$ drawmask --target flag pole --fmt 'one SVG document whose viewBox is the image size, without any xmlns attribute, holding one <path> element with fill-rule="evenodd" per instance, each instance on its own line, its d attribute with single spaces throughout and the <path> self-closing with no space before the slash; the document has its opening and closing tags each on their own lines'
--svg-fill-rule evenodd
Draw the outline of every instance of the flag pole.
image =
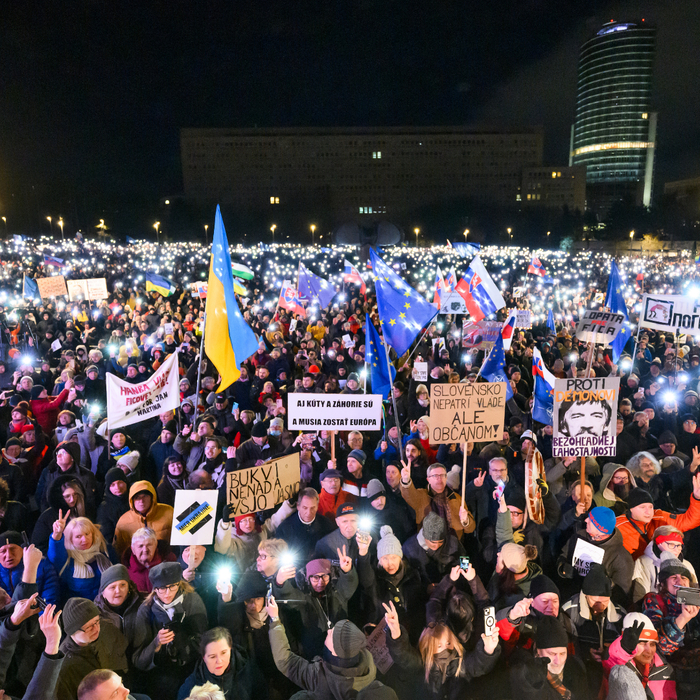
<svg viewBox="0 0 700 700">
<path fill-rule="evenodd" d="M 195 400 L 195 405 L 193 415 L 193 426 L 196 422 L 199 408 L 199 395 L 201 375 L 202 358 L 204 353 L 204 344 L 206 328 L 206 320 L 207 314 L 205 310 L 204 314 L 202 334 L 199 357 L 198 366 L 196 387 Z"/>
<path fill-rule="evenodd" d="M 586 455 L 581 455 L 580 472 L 580 502 L 584 502 L 584 492 L 586 477 Z M 590 378 L 591 369 L 592 369 L 593 358 L 595 354 L 595 342 L 589 342 L 588 347 L 588 353 L 587 364 L 585 374 L 585 378 Z"/>
<path fill-rule="evenodd" d="M 426 327 L 426 328 L 421 336 L 418 341 L 414 346 L 413 350 L 409 354 L 405 362 L 405 364 L 409 362 L 413 354 L 416 350 L 427 333 L 433 323 L 432 319 Z"/>
<path fill-rule="evenodd" d="M 400 458 L 402 462 L 404 458 L 404 453 L 402 443 L 402 434 L 398 416 L 396 400 L 394 393 L 394 385 L 390 369 L 393 364 L 390 359 L 388 344 L 387 346 L 383 333 L 382 336 L 382 343 L 385 349 L 387 363 L 387 367 L 391 384 L 391 395 L 394 412 L 395 422 L 398 435 L 398 442 Z"/>
</svg>

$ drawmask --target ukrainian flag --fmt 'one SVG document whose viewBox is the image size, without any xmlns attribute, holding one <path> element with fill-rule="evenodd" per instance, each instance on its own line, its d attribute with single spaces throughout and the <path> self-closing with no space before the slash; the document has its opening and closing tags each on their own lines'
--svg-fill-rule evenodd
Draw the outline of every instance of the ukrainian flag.
<svg viewBox="0 0 700 700">
<path fill-rule="evenodd" d="M 258 341 L 255 335 L 242 316 L 234 292 L 232 268 L 228 242 L 219 206 L 217 204 L 208 287 L 206 308 L 205 345 L 206 354 L 220 373 L 222 380 L 217 392 L 223 391 L 240 377 L 240 364 L 255 353 L 258 347 Z"/>
<path fill-rule="evenodd" d="M 146 286 L 146 290 L 149 292 L 153 291 L 158 292 L 161 296 L 166 297 L 174 293 L 176 289 L 172 282 L 161 276 L 150 272 L 145 272 Z"/>
</svg>

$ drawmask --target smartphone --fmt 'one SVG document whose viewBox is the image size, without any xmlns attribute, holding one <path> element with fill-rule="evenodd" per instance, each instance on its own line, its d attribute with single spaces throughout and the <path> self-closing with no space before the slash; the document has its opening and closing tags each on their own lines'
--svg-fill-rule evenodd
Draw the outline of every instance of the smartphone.
<svg viewBox="0 0 700 700">
<path fill-rule="evenodd" d="M 504 492 L 505 488 L 505 483 L 503 480 L 499 479 L 497 482 L 496 497 L 497 500 L 500 499 Z"/>
<path fill-rule="evenodd" d="M 282 408 L 283 406 L 283 400 L 282 398 L 278 398 L 276 401 L 276 404 L 278 408 Z"/>
<path fill-rule="evenodd" d="M 496 630 L 496 626 L 495 607 L 489 606 L 484 609 L 484 623 L 485 635 L 488 636 L 492 635 Z"/>
<path fill-rule="evenodd" d="M 460 569 L 464 570 L 468 570 L 470 564 L 470 560 L 469 557 L 465 556 L 460 556 L 459 561 L 460 559 Z"/>
<path fill-rule="evenodd" d="M 687 587 L 681 587 L 677 589 L 676 598 L 678 603 L 687 605 L 700 606 L 700 589 Z"/>
<path fill-rule="evenodd" d="M 45 610 L 48 604 L 45 599 L 44 599 L 40 596 L 36 595 L 38 596 L 35 599 L 35 603 L 34 607 L 38 608 L 43 611 L 44 610 Z"/>
</svg>

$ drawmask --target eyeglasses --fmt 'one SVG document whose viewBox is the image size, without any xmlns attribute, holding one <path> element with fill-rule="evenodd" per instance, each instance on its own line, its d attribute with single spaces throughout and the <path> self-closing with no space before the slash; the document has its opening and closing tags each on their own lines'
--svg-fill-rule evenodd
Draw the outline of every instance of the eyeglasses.
<svg viewBox="0 0 700 700">
<path fill-rule="evenodd" d="M 427 478 L 447 479 L 446 478 L 446 473 L 442 472 L 444 473 L 431 473 Z"/>
<path fill-rule="evenodd" d="M 94 629 L 99 628 L 100 624 L 100 622 L 99 618 L 94 622 L 89 624 L 80 630 L 87 634 L 91 633 Z"/>
<path fill-rule="evenodd" d="M 667 542 L 666 544 L 668 549 L 672 549 L 673 550 L 678 551 L 682 550 L 683 544 L 674 542 Z"/>
<path fill-rule="evenodd" d="M 329 581 L 330 579 L 330 575 L 328 574 L 324 574 L 320 575 L 313 575 L 309 577 L 309 580 L 315 583 L 317 583 L 321 581 L 322 580 Z"/>
<path fill-rule="evenodd" d="M 176 584 L 172 584 L 162 587 L 157 587 L 154 589 L 158 592 L 163 592 L 161 593 L 178 590 L 177 589 L 179 588 L 179 583 L 174 583 Z"/>
</svg>

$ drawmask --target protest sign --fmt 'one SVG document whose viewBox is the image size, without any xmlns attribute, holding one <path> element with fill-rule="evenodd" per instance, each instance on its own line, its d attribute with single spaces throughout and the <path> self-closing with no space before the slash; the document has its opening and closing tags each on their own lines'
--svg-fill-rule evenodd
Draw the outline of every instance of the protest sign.
<svg viewBox="0 0 700 700">
<path fill-rule="evenodd" d="M 165 323 L 164 326 L 164 335 L 166 336 L 175 334 L 174 333 L 174 325 L 171 321 L 171 323 Z"/>
<path fill-rule="evenodd" d="M 376 667 L 383 674 L 387 673 L 394 663 L 386 643 L 386 622 L 382 619 L 367 639 L 367 649 L 372 656 Z"/>
<path fill-rule="evenodd" d="M 355 347 L 355 342 L 351 337 L 349 334 L 346 334 L 342 336 L 343 344 L 346 349 L 350 349 Z"/>
<path fill-rule="evenodd" d="M 576 333 L 576 337 L 580 340 L 585 342 L 603 344 L 608 344 L 612 342 L 618 334 L 625 320 L 622 314 L 598 311 L 587 310 L 577 324 Z"/>
<path fill-rule="evenodd" d="M 602 564 L 605 553 L 604 549 L 590 543 L 583 539 L 579 538 L 576 543 L 572 559 L 572 566 L 576 569 L 580 576 L 586 576 L 590 569 L 592 563 Z"/>
<path fill-rule="evenodd" d="M 615 377 L 556 379 L 554 389 L 553 456 L 608 456 L 615 455 L 616 445 L 616 422 L 620 377 Z"/>
<path fill-rule="evenodd" d="M 323 429 L 338 430 L 356 429 L 361 430 L 382 430 L 382 396 L 374 394 L 333 395 L 293 393 L 288 395 L 288 404 L 287 409 L 289 429 L 318 431 Z"/>
<path fill-rule="evenodd" d="M 87 284 L 88 298 L 92 301 L 98 301 L 109 297 L 105 278 L 91 278 L 86 280 Z"/>
<path fill-rule="evenodd" d="M 645 328 L 665 331 L 671 334 L 682 333 L 689 333 L 696 335 L 700 329 L 700 300 L 686 296 L 672 295 L 656 295 L 644 294 L 642 298 L 642 308 L 640 316 L 639 326 Z"/>
<path fill-rule="evenodd" d="M 70 302 L 84 300 L 88 299 L 87 280 L 81 279 L 83 280 L 67 280 L 66 282 Z"/>
<path fill-rule="evenodd" d="M 215 532 L 216 514 L 219 490 L 175 490 L 174 513 L 171 532 L 170 544 L 183 546 L 196 545 L 202 545 L 207 546 L 213 544 Z"/>
<path fill-rule="evenodd" d="M 415 381 L 420 382 L 426 382 L 428 379 L 428 363 L 426 362 L 416 361 L 414 364 L 414 377 Z"/>
<path fill-rule="evenodd" d="M 63 275 L 51 276 L 53 277 L 37 278 L 35 280 L 38 286 L 41 298 L 49 298 L 68 294 L 65 279 Z"/>
<path fill-rule="evenodd" d="M 455 292 L 448 292 L 443 294 L 439 311 L 438 314 L 450 314 L 454 315 L 459 314 L 469 314 L 464 300 L 461 295 Z"/>
<path fill-rule="evenodd" d="M 272 508 L 283 501 L 293 496 L 298 492 L 300 483 L 300 457 L 298 452 L 258 466 L 227 473 L 227 503 L 234 507 L 231 517 L 266 510 Z"/>
<path fill-rule="evenodd" d="M 481 321 L 477 323 L 472 323 L 464 319 L 462 326 L 462 346 L 466 348 L 474 348 L 487 350 L 491 348 L 494 344 L 503 327 L 503 323 L 496 321 Z"/>
<path fill-rule="evenodd" d="M 515 328 L 526 329 L 532 328 L 532 313 L 530 309 L 515 309 Z"/>
<path fill-rule="evenodd" d="M 479 383 L 435 384 L 431 385 L 430 410 L 430 443 L 436 444 L 492 441 L 502 439 L 506 401 L 506 382 Z"/>
<path fill-rule="evenodd" d="M 131 384 L 118 378 L 112 372 L 106 375 L 108 425 L 110 430 L 140 422 L 180 406 L 178 355 L 176 350 L 149 379 L 137 384 Z"/>
<path fill-rule="evenodd" d="M 61 348 L 62 347 L 61 343 L 59 339 L 56 339 L 51 345 L 51 350 L 55 352 L 58 352 Z"/>
</svg>

